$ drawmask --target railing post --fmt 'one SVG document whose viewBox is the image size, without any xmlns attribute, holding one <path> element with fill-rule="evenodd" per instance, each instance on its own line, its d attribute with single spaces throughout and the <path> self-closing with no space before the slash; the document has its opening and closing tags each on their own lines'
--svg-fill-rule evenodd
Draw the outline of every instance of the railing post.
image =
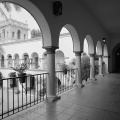
<svg viewBox="0 0 120 120">
<path fill-rule="evenodd" d="M 60 99 L 60 96 L 57 96 L 56 93 L 56 84 L 55 69 L 55 51 L 56 47 L 48 47 L 50 48 L 45 48 L 47 52 L 47 73 L 49 73 L 47 81 L 47 97 L 48 101 L 51 101 L 52 102 L 57 100 Z"/>
</svg>

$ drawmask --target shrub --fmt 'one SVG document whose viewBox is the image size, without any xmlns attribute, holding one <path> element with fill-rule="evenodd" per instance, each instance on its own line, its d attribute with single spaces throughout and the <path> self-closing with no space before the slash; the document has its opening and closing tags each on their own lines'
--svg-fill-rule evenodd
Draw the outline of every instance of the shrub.
<svg viewBox="0 0 120 120">
<path fill-rule="evenodd" d="M 87 82 L 87 80 L 90 76 L 90 60 L 89 56 L 85 54 L 85 55 L 82 56 L 81 61 L 81 70 L 82 76 L 82 80 L 86 80 Z"/>
</svg>

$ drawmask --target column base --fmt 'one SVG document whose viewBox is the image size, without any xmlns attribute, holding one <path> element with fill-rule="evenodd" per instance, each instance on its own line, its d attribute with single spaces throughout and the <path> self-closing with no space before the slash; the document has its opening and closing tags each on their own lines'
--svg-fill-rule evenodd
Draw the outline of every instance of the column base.
<svg viewBox="0 0 120 120">
<path fill-rule="evenodd" d="M 47 101 L 50 102 L 54 102 L 62 98 L 60 97 L 62 96 L 57 96 L 53 97 L 47 97 Z"/>
<path fill-rule="evenodd" d="M 104 74 L 98 74 L 98 77 L 102 76 L 103 78 Z"/>
<path fill-rule="evenodd" d="M 96 81 L 98 79 L 94 78 L 90 78 L 90 81 Z"/>
<path fill-rule="evenodd" d="M 85 85 L 81 84 L 76 84 L 77 87 L 83 88 Z"/>
<path fill-rule="evenodd" d="M 109 74 L 109 72 L 104 73 L 107 74 Z"/>
</svg>

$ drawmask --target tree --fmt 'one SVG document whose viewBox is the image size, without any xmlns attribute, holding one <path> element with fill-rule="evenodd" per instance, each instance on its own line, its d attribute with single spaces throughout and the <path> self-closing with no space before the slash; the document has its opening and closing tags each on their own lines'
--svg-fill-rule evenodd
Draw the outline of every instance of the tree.
<svg viewBox="0 0 120 120">
<path fill-rule="evenodd" d="M 42 36 L 41 35 L 41 33 L 39 29 L 35 29 L 31 30 L 31 38 L 34 38 Z"/>
<path fill-rule="evenodd" d="M 11 12 L 12 10 L 12 5 L 13 5 L 16 11 L 19 12 L 21 11 L 21 7 L 15 4 L 7 2 L 2 2 L 3 5 L 7 11 L 7 12 Z"/>
</svg>

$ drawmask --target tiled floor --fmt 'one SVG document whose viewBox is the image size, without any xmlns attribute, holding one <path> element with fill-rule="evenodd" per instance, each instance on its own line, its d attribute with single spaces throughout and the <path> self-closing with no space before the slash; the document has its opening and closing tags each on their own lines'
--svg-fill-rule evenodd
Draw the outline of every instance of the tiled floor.
<svg viewBox="0 0 120 120">
<path fill-rule="evenodd" d="M 6 120 L 120 120 L 120 74 L 108 74 L 110 75 L 106 75 L 103 77 L 98 77 L 98 80 L 96 81 L 92 81 L 86 84 L 84 88 L 76 88 L 66 93 L 61 95 L 61 100 L 51 103 L 46 102 L 41 104 L 37 104 L 37 105 L 11 116 L 5 119 Z"/>
</svg>

